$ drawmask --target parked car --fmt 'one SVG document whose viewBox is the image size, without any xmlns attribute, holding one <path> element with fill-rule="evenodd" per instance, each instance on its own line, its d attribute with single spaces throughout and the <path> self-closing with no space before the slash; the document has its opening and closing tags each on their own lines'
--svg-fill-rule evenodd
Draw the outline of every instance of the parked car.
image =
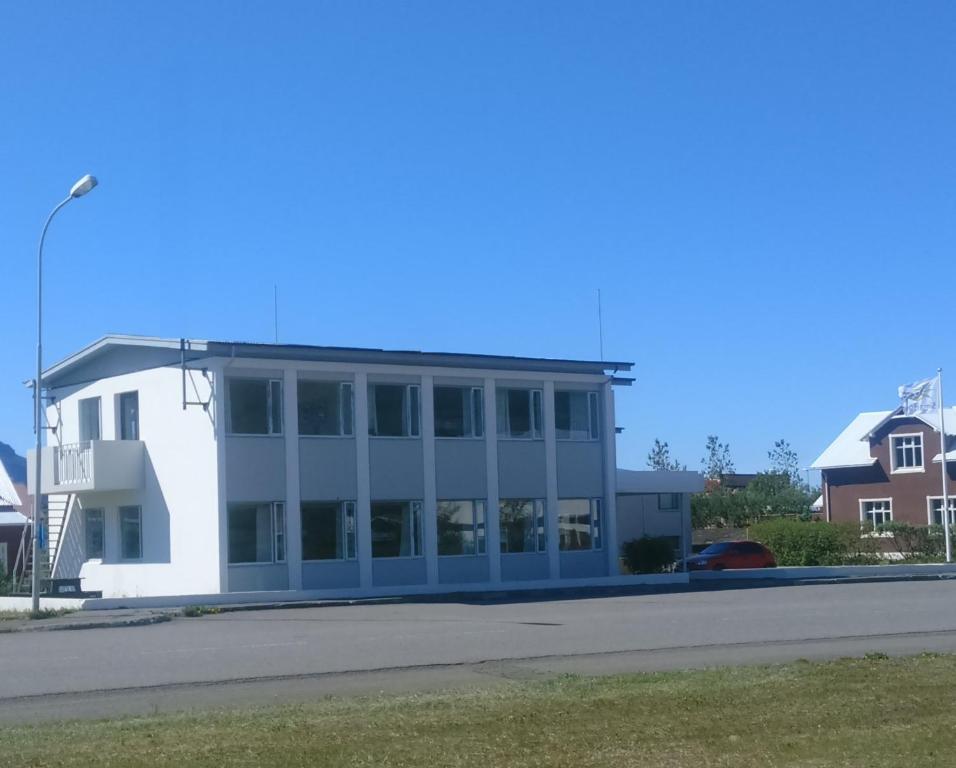
<svg viewBox="0 0 956 768">
<path fill-rule="evenodd" d="M 776 567 L 776 563 L 773 553 L 763 545 L 757 542 L 749 541 L 717 542 L 709 546 L 701 552 L 686 559 L 685 562 L 687 571 L 706 570 L 719 570 L 741 568 L 757 568 Z"/>
</svg>

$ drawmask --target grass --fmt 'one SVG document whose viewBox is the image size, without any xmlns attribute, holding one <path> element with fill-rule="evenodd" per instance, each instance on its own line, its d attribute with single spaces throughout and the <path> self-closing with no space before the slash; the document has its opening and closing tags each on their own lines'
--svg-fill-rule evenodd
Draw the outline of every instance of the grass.
<svg viewBox="0 0 956 768">
<path fill-rule="evenodd" d="M 858 766 L 869 768 L 951 766 L 956 754 L 956 729 L 951 725 L 956 698 L 956 656 L 923 656 L 892 660 L 873 653 L 866 658 L 823 663 L 595 678 L 568 677 L 477 692 L 320 701 L 302 706 L 0 729 L 5 765 L 54 766 L 480 766 L 484 768 L 539 766 L 652 766 L 659 768 Z"/>
</svg>

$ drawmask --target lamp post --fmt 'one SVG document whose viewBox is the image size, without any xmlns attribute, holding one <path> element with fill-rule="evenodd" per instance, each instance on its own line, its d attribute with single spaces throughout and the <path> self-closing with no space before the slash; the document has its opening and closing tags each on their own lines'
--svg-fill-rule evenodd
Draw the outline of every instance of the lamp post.
<svg viewBox="0 0 956 768">
<path fill-rule="evenodd" d="M 87 174 L 77 181 L 70 190 L 69 195 L 56 206 L 49 215 L 43 227 L 39 243 L 37 261 L 37 344 L 36 377 L 34 381 L 34 414 L 36 438 L 34 488 L 34 499 L 32 541 L 32 566 L 31 583 L 32 611 L 39 612 L 39 596 L 40 590 L 39 571 L 40 531 L 40 514 L 42 507 L 41 472 L 42 438 L 42 411 L 43 405 L 42 388 L 42 261 L 44 240 L 51 222 L 56 213 L 72 200 L 83 196 L 93 189 L 98 183 L 94 176 Z"/>
</svg>

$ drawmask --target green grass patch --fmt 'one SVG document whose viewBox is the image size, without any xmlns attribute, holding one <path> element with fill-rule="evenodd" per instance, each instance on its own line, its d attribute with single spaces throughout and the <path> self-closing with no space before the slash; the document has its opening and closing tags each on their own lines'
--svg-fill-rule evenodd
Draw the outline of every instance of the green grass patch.
<svg viewBox="0 0 956 768">
<path fill-rule="evenodd" d="M 952 723 L 956 694 L 956 656 L 925 656 L 890 660 L 876 656 L 818 664 L 802 661 L 785 666 L 589 678 L 570 677 L 480 691 L 319 701 L 299 706 L 0 729 L 5 764 L 40 766 L 480 766 L 484 768 L 539 766 L 652 766 L 659 768 L 858 766 L 869 768 L 950 766 L 956 753 L 956 730 Z"/>
</svg>

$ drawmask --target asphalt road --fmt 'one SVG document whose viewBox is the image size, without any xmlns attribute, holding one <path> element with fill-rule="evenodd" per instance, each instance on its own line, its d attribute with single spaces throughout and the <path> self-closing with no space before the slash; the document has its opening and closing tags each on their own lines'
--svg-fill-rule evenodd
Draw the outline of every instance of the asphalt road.
<svg viewBox="0 0 956 768">
<path fill-rule="evenodd" d="M 956 581 L 924 581 L 775 587 L 526 602 L 416 603 L 247 611 L 176 620 L 152 626 L 0 635 L 0 722 L 85 717 L 304 700 L 324 695 L 503 685 L 512 681 L 569 672 L 596 674 L 838 657 L 879 651 L 894 654 L 956 650 Z"/>
</svg>

